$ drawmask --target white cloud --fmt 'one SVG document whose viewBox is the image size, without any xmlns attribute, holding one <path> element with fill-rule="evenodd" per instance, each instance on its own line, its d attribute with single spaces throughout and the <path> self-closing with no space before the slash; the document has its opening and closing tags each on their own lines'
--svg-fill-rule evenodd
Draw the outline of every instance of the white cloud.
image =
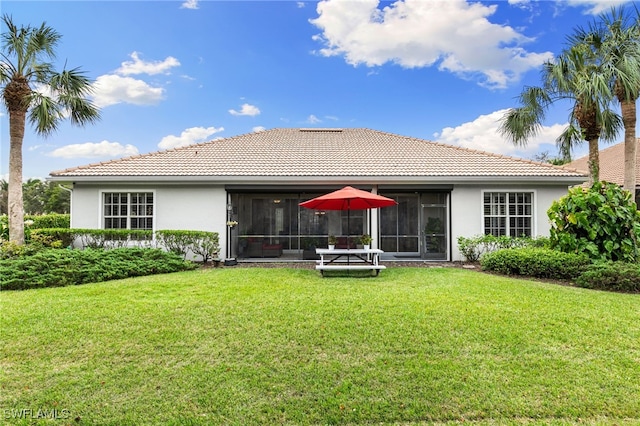
<svg viewBox="0 0 640 426">
<path fill-rule="evenodd" d="M 199 8 L 198 3 L 199 0 L 186 0 L 181 4 L 180 8 L 191 9 L 197 9 Z"/>
<path fill-rule="evenodd" d="M 550 126 L 543 126 L 537 136 L 528 141 L 527 148 L 517 147 L 501 135 L 499 131 L 500 121 L 508 110 L 503 109 L 478 117 L 473 121 L 462 124 L 456 127 L 443 128 L 441 132 L 434 135 L 437 141 L 448 144 L 472 149 L 507 155 L 529 156 L 539 151 L 542 144 L 549 144 L 555 146 L 555 141 L 568 124 L 554 124 Z"/>
<path fill-rule="evenodd" d="M 307 118 L 306 122 L 311 124 L 315 124 L 320 123 L 323 121 L 314 115 L 312 114 Z"/>
<path fill-rule="evenodd" d="M 303 1 L 297 1 L 296 4 L 298 8 L 304 8 L 305 6 L 305 2 Z"/>
<path fill-rule="evenodd" d="M 51 152 L 47 155 L 54 157 L 69 158 L 96 158 L 100 157 L 105 158 L 113 158 L 130 156 L 139 154 L 138 149 L 134 146 L 129 144 L 123 145 L 117 142 L 110 142 L 105 140 L 97 143 L 87 143 L 66 145 Z"/>
<path fill-rule="evenodd" d="M 554 55 L 550 52 L 535 53 L 527 51 L 521 46 L 533 40 L 507 25 L 494 24 L 487 19 L 496 12 L 497 5 L 488 6 L 479 2 L 469 3 L 463 0 L 436 1 L 414 0 L 398 0 L 379 10 L 379 0 L 344 1 L 334 0 L 322 0 L 317 5 L 318 18 L 309 21 L 323 31 L 313 38 L 325 46 L 318 52 L 325 56 L 343 55 L 347 63 L 354 65 L 364 64 L 369 67 L 380 66 L 389 62 L 395 63 L 405 68 L 413 68 L 437 66 L 440 70 L 452 72 L 463 78 L 476 78 L 481 85 L 493 88 L 503 88 L 519 80 L 522 73 L 535 68 Z"/>
<path fill-rule="evenodd" d="M 230 114 L 234 115 L 235 116 L 256 116 L 260 114 L 261 112 L 259 108 L 253 105 L 251 105 L 247 103 L 246 103 L 241 106 L 241 110 L 239 111 L 232 109 L 228 110 Z"/>
<path fill-rule="evenodd" d="M 586 14 L 597 15 L 608 11 L 612 8 L 628 2 L 630 0 L 568 0 L 567 3 L 571 6 L 582 6 L 588 8 L 585 12 Z"/>
<path fill-rule="evenodd" d="M 150 75 L 163 74 L 168 74 L 170 69 L 176 67 L 180 66 L 180 62 L 175 58 L 170 56 L 161 61 L 145 61 L 140 59 L 139 53 L 135 51 L 129 55 L 134 60 L 130 61 L 121 62 L 121 67 L 114 71 L 118 74 L 125 75 L 146 74 Z"/>
<path fill-rule="evenodd" d="M 136 79 L 128 76 L 139 74 L 153 75 L 170 73 L 171 68 L 180 66 L 180 61 L 170 56 L 161 61 L 145 61 L 140 59 L 139 53 L 134 51 L 130 56 L 134 60 L 123 62 L 120 67 L 114 73 L 99 76 L 93 84 L 93 101 L 99 107 L 104 107 L 121 103 L 127 103 L 137 105 L 155 105 L 164 99 L 165 88 L 155 87 L 140 79 Z"/>
<path fill-rule="evenodd" d="M 255 132 L 261 132 L 266 130 L 267 129 L 263 126 L 256 126 L 252 128 L 252 131 Z"/>
<path fill-rule="evenodd" d="M 158 87 L 153 87 L 141 80 L 110 74 L 112 75 L 103 75 L 97 78 L 93 85 L 94 90 L 93 97 L 94 103 L 99 107 L 104 107 L 120 103 L 127 103 L 137 105 L 153 105 L 159 103 L 164 97 L 165 89 Z"/>
<path fill-rule="evenodd" d="M 196 143 L 204 142 L 213 134 L 223 131 L 223 127 L 218 128 L 212 127 L 205 128 L 203 127 L 195 127 L 184 130 L 179 136 L 172 135 L 166 136 L 158 143 L 158 147 L 162 149 L 168 149 L 186 146 Z"/>
</svg>

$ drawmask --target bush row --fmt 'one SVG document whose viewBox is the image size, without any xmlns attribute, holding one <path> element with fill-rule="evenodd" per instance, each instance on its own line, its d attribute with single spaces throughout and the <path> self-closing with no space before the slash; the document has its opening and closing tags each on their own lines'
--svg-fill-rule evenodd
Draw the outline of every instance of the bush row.
<svg viewBox="0 0 640 426">
<path fill-rule="evenodd" d="M 581 287 L 593 289 L 640 293 L 640 264 L 619 261 L 599 262 L 593 263 L 586 254 L 565 253 L 557 250 L 542 248 L 518 248 L 514 249 L 503 249 L 484 255 L 480 261 L 482 269 L 508 275 L 520 275 L 534 277 L 571 280 Z"/>
<path fill-rule="evenodd" d="M 587 256 L 570 253 L 566 253 L 554 250 L 542 248 L 517 248 L 515 249 L 505 249 L 486 254 L 480 260 L 482 269 L 509 275 L 523 275 L 542 278 L 573 279 L 577 278 L 585 267 L 591 263 Z"/>
<path fill-rule="evenodd" d="M 28 240 L 30 236 L 31 230 L 45 228 L 70 228 L 70 215 L 66 214 L 50 213 L 52 214 L 38 215 L 24 215 L 25 229 L 25 238 Z M 0 240 L 9 240 L 9 232 L 8 215 L 0 215 Z"/>
<path fill-rule="evenodd" d="M 457 239 L 459 252 L 470 262 L 476 262 L 485 254 L 494 252 L 501 249 L 510 248 L 537 247 L 549 247 L 549 239 L 544 237 L 539 237 L 535 239 L 528 237 L 519 237 L 515 238 L 507 236 L 481 235 L 477 235 L 472 237 L 460 237 Z"/>
<path fill-rule="evenodd" d="M 168 250 L 185 258 L 190 253 L 202 257 L 203 262 L 207 262 L 219 254 L 219 233 L 202 231 L 182 230 L 159 230 L 155 232 L 148 230 L 102 229 L 54 228 L 32 230 L 31 239 L 45 246 L 54 247 L 58 246 L 67 247 L 71 246 L 74 241 L 79 241 L 82 248 L 105 249 L 111 249 L 125 247 L 137 247 L 141 248 L 154 246 Z"/>
<path fill-rule="evenodd" d="M 619 261 L 612 261 L 610 262 L 600 262 L 590 265 L 587 270 L 580 275 L 576 280 L 576 285 L 586 288 L 615 291 L 640 293 L 640 265 L 636 264 Z"/>
<path fill-rule="evenodd" d="M 35 254 L 12 259 L 0 259 L 0 290 L 20 290 L 36 288 L 55 287 L 105 281 L 130 277 L 174 272 L 195 269 L 197 265 L 186 261 L 176 254 L 158 249 L 124 248 L 109 250 L 88 249 L 84 250 L 63 250 L 49 249 L 40 251 Z"/>
</svg>

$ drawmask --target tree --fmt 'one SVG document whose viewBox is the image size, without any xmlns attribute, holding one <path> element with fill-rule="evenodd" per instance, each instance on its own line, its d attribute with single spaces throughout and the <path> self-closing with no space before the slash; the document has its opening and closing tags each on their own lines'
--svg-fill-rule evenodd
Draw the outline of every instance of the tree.
<svg viewBox="0 0 640 426">
<path fill-rule="evenodd" d="M 67 116 L 73 125 L 83 125 L 96 122 L 99 118 L 99 110 L 87 99 L 92 89 L 91 82 L 79 68 L 57 72 L 50 61 L 55 59 L 55 49 L 61 37 L 55 30 L 43 23 L 38 27 L 25 26 L 19 27 L 14 24 L 10 16 L 3 14 L 2 21 L 5 27 L 2 33 L 2 48 L 0 66 L 0 85 L 2 100 L 9 114 L 10 139 L 8 201 L 10 240 L 20 245 L 24 244 L 24 205 L 22 187 L 22 147 L 27 116 L 36 133 L 47 136 L 54 132 L 62 120 Z"/>
<path fill-rule="evenodd" d="M 537 162 L 548 163 L 554 165 L 562 165 L 568 162 L 562 158 L 552 157 L 549 151 L 542 151 L 533 155 L 532 160 Z"/>
<path fill-rule="evenodd" d="M 47 188 L 47 185 L 39 179 L 29 179 L 23 183 L 23 202 L 25 214 L 32 215 L 44 214 L 45 196 L 45 192 Z"/>
<path fill-rule="evenodd" d="M 45 195 L 44 211 L 47 213 L 58 213 L 62 214 L 70 212 L 70 192 L 68 189 L 64 189 L 60 184 L 53 182 L 48 182 Z"/>
<path fill-rule="evenodd" d="M 564 160 L 570 160 L 571 149 L 577 144 L 587 141 L 589 145 L 589 174 L 591 183 L 599 181 L 599 139 L 613 140 L 622 125 L 621 117 L 611 109 L 613 94 L 610 85 L 611 76 L 608 69 L 597 62 L 591 50 L 584 43 L 578 43 L 565 50 L 552 61 L 546 62 L 542 68 L 543 85 L 539 87 L 526 87 L 519 97 L 521 107 L 510 109 L 501 119 L 500 133 L 516 145 L 525 146 L 530 138 L 539 132 L 546 114 L 551 105 L 559 101 L 568 101 L 572 103 L 568 126 L 556 140 Z"/>
<path fill-rule="evenodd" d="M 640 29 L 637 24 L 639 16 L 634 19 L 626 13 L 624 8 L 612 8 L 610 13 L 600 15 L 598 22 L 591 23 L 588 29 L 578 29 L 570 41 L 574 43 L 585 43 L 591 48 L 603 67 L 609 69 L 612 74 L 611 84 L 613 92 L 620 105 L 621 113 L 625 131 L 624 188 L 635 194 L 636 180 L 636 152 L 637 148 L 636 131 L 636 103 L 640 93 Z"/>
</svg>

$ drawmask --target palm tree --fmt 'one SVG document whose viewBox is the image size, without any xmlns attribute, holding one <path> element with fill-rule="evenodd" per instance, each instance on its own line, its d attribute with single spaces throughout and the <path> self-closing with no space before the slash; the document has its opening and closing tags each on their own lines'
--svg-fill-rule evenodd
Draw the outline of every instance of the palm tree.
<svg viewBox="0 0 640 426">
<path fill-rule="evenodd" d="M 56 130 L 61 120 L 68 116 L 72 124 L 82 125 L 99 120 L 99 110 L 86 98 L 91 92 L 91 82 L 78 68 L 56 72 L 52 64 L 45 61 L 55 59 L 55 49 L 61 37 L 57 32 L 44 23 L 39 27 L 16 27 L 9 15 L 3 15 L 2 21 L 7 30 L 2 33 L 2 46 L 0 66 L 0 87 L 2 91 L 2 99 L 9 114 L 10 139 L 9 170 L 9 193 L 8 200 L 10 240 L 18 244 L 24 244 L 24 215 L 22 185 L 22 146 L 27 116 L 37 133 L 46 137 Z"/>
<path fill-rule="evenodd" d="M 526 146 L 528 140 L 539 132 L 547 111 L 551 105 L 559 101 L 568 101 L 572 103 L 568 126 L 556 140 L 564 160 L 570 159 L 571 150 L 578 144 L 587 141 L 589 145 L 589 178 L 591 183 L 599 181 L 599 156 L 598 145 L 599 139 L 612 140 L 622 126 L 621 117 L 610 108 L 613 97 L 608 70 L 595 61 L 591 51 L 585 44 L 576 44 L 563 52 L 552 61 L 545 63 L 543 69 L 543 85 L 539 87 L 528 87 L 524 89 L 519 98 L 521 106 L 508 111 L 501 120 L 499 132 L 517 146 Z"/>
<path fill-rule="evenodd" d="M 612 8 L 610 14 L 602 14 L 599 18 L 599 22 L 592 22 L 587 30 L 578 29 L 569 41 L 573 43 L 584 43 L 590 46 L 602 66 L 608 68 L 612 74 L 611 82 L 615 96 L 619 103 L 625 131 L 625 145 L 624 188 L 635 194 L 636 180 L 636 152 L 637 148 L 636 131 L 636 102 L 640 94 L 640 29 L 637 24 L 639 16 L 634 19 L 625 13 L 624 8 Z"/>
</svg>

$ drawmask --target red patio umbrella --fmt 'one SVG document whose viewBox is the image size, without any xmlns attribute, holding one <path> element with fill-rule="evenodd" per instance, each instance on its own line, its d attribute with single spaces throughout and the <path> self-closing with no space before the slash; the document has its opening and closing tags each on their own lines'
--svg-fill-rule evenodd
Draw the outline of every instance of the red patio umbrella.
<svg viewBox="0 0 640 426">
<path fill-rule="evenodd" d="M 300 206 L 312 209 L 321 210 L 362 210 L 374 208 L 380 208 L 398 204 L 395 200 L 348 186 L 335 191 L 312 199 L 299 204 Z M 349 228 L 349 216 L 346 224 Z M 347 229 L 347 239 L 349 236 L 349 229 Z"/>
<path fill-rule="evenodd" d="M 348 186 L 335 191 L 312 199 L 299 204 L 300 206 L 312 209 L 325 210 L 363 210 L 373 208 L 378 208 L 390 206 L 398 204 L 395 200 Z"/>
</svg>

